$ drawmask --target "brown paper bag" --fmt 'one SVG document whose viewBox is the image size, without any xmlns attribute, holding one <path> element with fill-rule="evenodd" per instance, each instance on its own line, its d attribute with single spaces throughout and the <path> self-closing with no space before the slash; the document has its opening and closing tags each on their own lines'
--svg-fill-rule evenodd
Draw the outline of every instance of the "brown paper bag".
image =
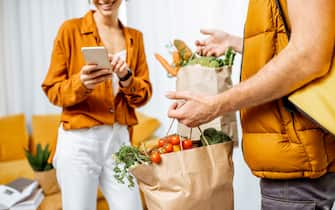
<svg viewBox="0 0 335 210">
<path fill-rule="evenodd" d="M 140 188 L 144 193 L 146 202 L 149 210 L 233 210 L 233 189 L 232 185 L 233 177 L 233 164 L 232 160 L 233 142 L 229 142 L 196 148 L 179 152 L 175 152 L 162 155 L 162 161 L 159 165 L 155 164 L 151 165 L 140 165 L 131 170 L 131 173 L 138 179 Z"/>
<path fill-rule="evenodd" d="M 206 67 L 199 65 L 187 65 L 179 70 L 177 75 L 176 86 L 176 91 L 188 91 L 192 92 L 203 93 L 207 95 L 215 95 L 225 91 L 232 87 L 231 74 L 231 68 L 221 68 L 217 69 Z M 208 123 L 200 126 L 201 130 L 211 127 L 215 128 L 224 132 L 232 138 L 237 143 L 237 128 L 236 117 L 235 112 L 231 112 L 219 117 Z M 179 123 L 177 131 L 181 136 L 188 137 L 191 129 Z M 193 130 L 191 140 L 200 140 L 200 132 L 196 130 Z"/>
<path fill-rule="evenodd" d="M 60 192 L 59 186 L 56 177 L 56 170 L 54 169 L 50 169 L 52 170 L 37 172 L 38 171 L 33 172 L 35 173 L 35 180 L 37 180 L 43 191 L 45 195 L 48 195 Z"/>
</svg>

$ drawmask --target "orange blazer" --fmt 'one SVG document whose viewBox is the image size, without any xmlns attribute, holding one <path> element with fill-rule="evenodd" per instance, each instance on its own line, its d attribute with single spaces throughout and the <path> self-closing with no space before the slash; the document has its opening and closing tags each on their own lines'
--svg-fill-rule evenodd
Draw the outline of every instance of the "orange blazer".
<svg viewBox="0 0 335 210">
<path fill-rule="evenodd" d="M 61 117 L 61 121 L 65 130 L 94 127 L 93 126 L 106 124 L 111 125 L 116 122 L 120 124 L 131 126 L 137 124 L 137 120 L 134 109 L 145 104 L 150 98 L 152 94 L 152 87 L 149 79 L 149 75 L 144 48 L 142 33 L 132 28 L 121 26 L 125 36 L 127 54 L 126 59 L 127 64 L 134 73 L 134 77 L 130 85 L 126 88 L 121 86 L 118 94 L 114 98 L 112 88 L 112 81 L 110 80 L 100 84 L 92 91 L 88 90 L 82 83 L 80 79 L 80 71 L 85 62 L 81 51 L 81 47 L 94 46 L 104 46 L 99 36 L 95 22 L 93 18 L 93 11 L 89 11 L 84 17 L 65 21 L 59 30 L 54 43 L 49 70 L 43 83 L 42 88 L 51 102 L 52 103 L 63 108 Z"/>
</svg>

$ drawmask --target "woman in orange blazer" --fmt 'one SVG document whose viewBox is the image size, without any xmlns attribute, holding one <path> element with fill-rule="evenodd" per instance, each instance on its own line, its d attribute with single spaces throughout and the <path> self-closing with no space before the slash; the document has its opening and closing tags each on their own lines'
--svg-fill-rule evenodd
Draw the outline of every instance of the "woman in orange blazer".
<svg viewBox="0 0 335 210">
<path fill-rule="evenodd" d="M 63 207 L 64 210 L 73 210 L 96 209 L 97 188 L 99 184 L 102 191 L 109 204 L 109 208 L 115 210 L 134 210 L 141 209 L 141 203 L 137 186 L 133 189 L 128 189 L 127 184 L 123 185 L 118 183 L 114 178 L 112 154 L 116 152 L 122 144 L 129 144 L 129 131 L 137 122 L 134 109 L 145 104 L 152 95 L 152 91 L 144 49 L 142 33 L 136 30 L 123 26 L 118 19 L 118 10 L 122 0 L 93 0 L 96 10 L 89 11 L 84 17 L 65 21 L 59 30 L 54 43 L 50 66 L 42 87 L 51 102 L 56 105 L 62 107 L 61 124 L 59 128 L 56 152 L 53 161 L 54 165 L 57 170 L 57 178 L 61 187 Z M 108 51 L 112 69 L 97 69 L 96 64 L 86 64 L 80 48 L 90 46 L 104 46 Z"/>
</svg>

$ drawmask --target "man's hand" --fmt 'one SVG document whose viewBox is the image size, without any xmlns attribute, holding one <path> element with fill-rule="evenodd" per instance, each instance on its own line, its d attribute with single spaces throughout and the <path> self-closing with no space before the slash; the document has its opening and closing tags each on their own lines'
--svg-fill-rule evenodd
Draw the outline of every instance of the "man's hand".
<svg viewBox="0 0 335 210">
<path fill-rule="evenodd" d="M 85 87 L 88 89 L 92 90 L 93 89 L 100 83 L 105 81 L 105 80 L 113 78 L 112 77 L 112 75 L 109 69 L 97 69 L 97 65 L 93 64 L 89 64 L 83 66 L 80 73 L 80 79 Z"/>
<path fill-rule="evenodd" d="M 229 47 L 231 47 L 236 51 L 240 53 L 242 52 L 243 45 L 243 41 L 241 37 L 234 36 L 223 31 L 217 30 L 201 30 L 200 32 L 205 35 L 206 35 L 210 36 L 206 39 L 201 41 L 198 40 L 194 43 L 197 47 L 197 53 L 201 55 L 208 56 L 220 56 L 224 54 Z"/>
<path fill-rule="evenodd" d="M 212 120 L 217 117 L 218 113 L 217 107 L 215 106 L 216 102 L 215 96 L 207 96 L 196 94 L 192 94 L 189 92 L 170 92 L 165 95 L 170 99 L 180 100 L 184 102 L 181 104 L 177 102 L 173 103 L 170 107 L 168 113 L 168 117 L 177 119 L 180 123 L 184 124 L 189 127 L 195 127 L 208 122 Z"/>
</svg>

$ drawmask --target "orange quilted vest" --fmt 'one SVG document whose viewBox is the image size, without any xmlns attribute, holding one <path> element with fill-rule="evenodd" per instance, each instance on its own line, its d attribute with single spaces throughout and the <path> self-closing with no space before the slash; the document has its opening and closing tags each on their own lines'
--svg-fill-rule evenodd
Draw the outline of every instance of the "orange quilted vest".
<svg viewBox="0 0 335 210">
<path fill-rule="evenodd" d="M 291 113 L 287 111 L 284 107 L 281 99 L 258 106 L 241 110 L 241 116 L 243 132 L 243 145 L 242 143 L 244 157 L 253 174 L 259 177 L 274 179 L 286 179 L 307 177 L 308 178 L 317 178 L 330 171 L 335 172 L 335 137 L 325 133 L 317 126 L 297 112 Z M 250 0 L 245 28 L 244 41 L 244 47 L 241 80 L 245 80 L 253 75 L 258 71 L 287 45 L 288 41 L 285 32 L 285 27 L 276 6 L 275 0 Z M 285 11 L 287 11 L 286 1 L 281 1 Z"/>
</svg>

